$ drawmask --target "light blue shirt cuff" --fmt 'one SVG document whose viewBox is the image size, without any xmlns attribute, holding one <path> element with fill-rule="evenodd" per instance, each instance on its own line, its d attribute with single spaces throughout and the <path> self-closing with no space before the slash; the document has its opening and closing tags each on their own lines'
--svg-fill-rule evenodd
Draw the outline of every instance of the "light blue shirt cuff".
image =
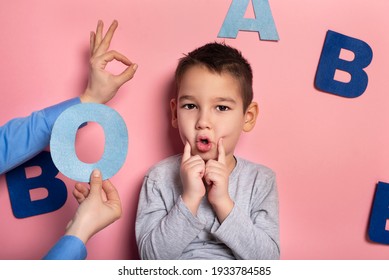
<svg viewBox="0 0 389 280">
<path fill-rule="evenodd" d="M 46 260 L 82 260 L 86 259 L 87 251 L 84 243 L 80 239 L 75 236 L 69 235 L 64 235 L 51 249 L 43 259 Z"/>
</svg>

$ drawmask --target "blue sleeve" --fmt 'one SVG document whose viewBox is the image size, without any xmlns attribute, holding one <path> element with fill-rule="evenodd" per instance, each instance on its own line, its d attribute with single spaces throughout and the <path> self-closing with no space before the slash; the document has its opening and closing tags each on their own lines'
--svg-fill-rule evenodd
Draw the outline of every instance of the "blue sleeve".
<svg viewBox="0 0 389 280">
<path fill-rule="evenodd" d="M 86 259 L 87 251 L 84 243 L 78 238 L 74 236 L 70 235 L 64 235 L 51 249 L 42 260 L 82 260 Z"/>
<path fill-rule="evenodd" d="M 51 132 L 54 124 L 57 118 L 63 111 L 72 106 L 80 103 L 80 99 L 77 97 L 39 111 L 33 112 L 30 116 L 22 118 L 17 118 L 10 121 L 0 127 L 0 175 L 32 158 L 44 149 L 49 144 Z"/>
</svg>

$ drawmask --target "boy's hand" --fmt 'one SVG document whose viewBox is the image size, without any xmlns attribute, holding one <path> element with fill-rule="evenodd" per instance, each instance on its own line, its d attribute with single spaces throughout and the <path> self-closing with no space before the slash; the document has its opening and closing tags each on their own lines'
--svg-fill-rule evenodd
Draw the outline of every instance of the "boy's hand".
<svg viewBox="0 0 389 280">
<path fill-rule="evenodd" d="M 182 198 L 184 202 L 191 212 L 196 216 L 198 208 L 202 199 L 206 192 L 205 185 L 204 187 L 203 179 L 205 171 L 205 163 L 203 159 L 197 155 L 192 157 L 191 150 L 191 145 L 187 142 L 185 146 L 181 164 L 180 173 L 183 186 L 183 191 Z"/>
<path fill-rule="evenodd" d="M 74 195 L 80 204 L 73 219 L 69 223 L 66 230 L 66 235 L 73 235 L 78 237 L 85 243 L 96 233 L 115 221 L 120 218 L 122 211 L 120 199 L 118 192 L 109 180 L 102 181 L 102 176 L 100 171 L 96 170 L 91 174 L 90 185 L 90 189 L 89 189 L 81 184 L 76 184 L 76 188 L 74 191 Z"/>
<path fill-rule="evenodd" d="M 208 196 L 208 200 L 214 209 L 218 218 L 221 224 L 231 211 L 234 204 L 229 195 L 228 190 L 229 176 L 229 172 L 226 163 L 225 154 L 225 150 L 223 145 L 223 141 L 221 138 L 218 143 L 218 160 L 210 160 L 206 163 L 205 172 L 204 178 L 207 185 Z"/>
<path fill-rule="evenodd" d="M 118 90 L 122 85 L 133 77 L 137 68 L 137 64 L 133 64 L 130 60 L 120 53 L 114 50 L 108 51 L 113 35 L 118 25 L 116 20 L 112 23 L 104 37 L 103 36 L 103 23 L 100 19 L 97 26 L 96 33 L 91 32 L 90 39 L 90 50 L 91 54 L 89 79 L 87 87 L 84 93 L 80 96 L 81 102 L 105 103 L 112 99 L 116 94 Z M 105 70 L 106 65 L 113 60 L 116 60 L 128 66 L 120 75 L 114 75 Z"/>
</svg>

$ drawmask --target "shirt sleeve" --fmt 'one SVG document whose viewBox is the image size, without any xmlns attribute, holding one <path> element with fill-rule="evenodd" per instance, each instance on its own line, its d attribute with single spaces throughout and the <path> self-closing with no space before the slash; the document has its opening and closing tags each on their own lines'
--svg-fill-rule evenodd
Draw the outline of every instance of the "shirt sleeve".
<svg viewBox="0 0 389 280">
<path fill-rule="evenodd" d="M 136 223 L 136 237 L 141 259 L 178 259 L 184 250 L 190 243 L 201 231 L 206 225 L 198 220 L 185 205 L 180 196 L 177 201 L 169 211 L 166 206 L 166 201 L 153 180 L 149 180 L 146 176 L 140 195 Z"/>
<path fill-rule="evenodd" d="M 87 251 L 84 243 L 80 239 L 75 236 L 69 235 L 64 235 L 51 249 L 42 260 L 82 260 L 86 259 Z"/>
<path fill-rule="evenodd" d="M 279 242 L 278 196 L 275 179 L 274 177 L 267 178 L 264 186 L 258 187 L 256 192 L 257 196 L 253 199 L 253 205 L 249 216 L 235 204 L 231 212 L 224 221 L 213 229 L 213 234 L 230 248 L 237 259 L 279 259 L 280 255 Z M 263 197 L 258 197 L 263 195 Z"/>
<path fill-rule="evenodd" d="M 17 118 L 10 121 L 0 127 L 0 175 L 32 158 L 49 145 L 51 132 L 54 124 L 59 115 L 68 108 L 72 106 L 80 103 L 80 99 L 77 97 L 39 111 L 33 112 L 30 116 L 22 118 Z"/>
</svg>

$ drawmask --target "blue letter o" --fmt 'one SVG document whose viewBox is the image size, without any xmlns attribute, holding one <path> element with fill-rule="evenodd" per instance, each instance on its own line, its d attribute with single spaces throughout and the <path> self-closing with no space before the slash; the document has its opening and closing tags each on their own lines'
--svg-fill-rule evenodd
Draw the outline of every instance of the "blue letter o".
<svg viewBox="0 0 389 280">
<path fill-rule="evenodd" d="M 66 110 L 59 116 L 54 125 L 51 136 L 50 145 L 51 155 L 54 163 L 60 172 L 66 176 L 76 181 L 85 182 L 89 182 L 91 173 L 94 169 L 98 169 L 102 172 L 103 180 L 110 178 L 117 173 L 124 163 L 126 158 L 128 147 L 128 137 L 127 128 L 123 119 L 116 111 L 109 107 L 101 104 L 89 103 L 83 103 L 71 107 Z M 75 150 L 75 141 L 77 132 L 80 126 L 87 122 L 96 122 L 102 126 L 105 136 L 105 143 L 104 152 L 100 160 L 91 164 L 80 161 Z"/>
</svg>

